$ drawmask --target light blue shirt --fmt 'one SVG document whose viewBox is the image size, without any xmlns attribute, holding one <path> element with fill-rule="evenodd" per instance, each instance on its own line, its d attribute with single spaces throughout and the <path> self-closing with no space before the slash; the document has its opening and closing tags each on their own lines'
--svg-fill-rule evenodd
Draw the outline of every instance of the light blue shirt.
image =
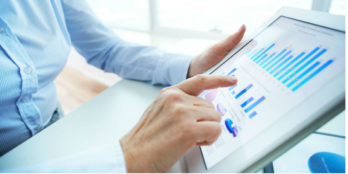
<svg viewBox="0 0 348 174">
<path fill-rule="evenodd" d="M 124 78 L 147 81 L 153 84 L 173 85 L 185 79 L 191 58 L 180 55 L 167 53 L 155 48 L 129 43 L 122 40 L 98 20 L 84 0 L 52 0 L 34 1 L 9 0 L 1 2 L 0 9 L 0 134 L 0 156 L 42 130 L 49 121 L 58 104 L 57 94 L 54 81 L 65 66 L 71 46 L 75 47 L 78 52 L 85 57 L 88 63 L 108 72 L 113 72 Z"/>
</svg>

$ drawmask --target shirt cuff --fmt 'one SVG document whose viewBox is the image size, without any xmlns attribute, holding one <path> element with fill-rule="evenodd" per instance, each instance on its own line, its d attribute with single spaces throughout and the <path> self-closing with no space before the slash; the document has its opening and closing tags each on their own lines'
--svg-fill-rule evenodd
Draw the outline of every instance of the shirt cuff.
<svg viewBox="0 0 348 174">
<path fill-rule="evenodd" d="M 168 54 L 165 58 L 158 62 L 156 69 L 154 72 L 154 79 L 153 83 L 156 84 L 165 84 L 174 85 L 179 83 L 185 80 L 187 77 L 188 70 L 193 57 L 183 55 L 173 54 Z"/>
</svg>

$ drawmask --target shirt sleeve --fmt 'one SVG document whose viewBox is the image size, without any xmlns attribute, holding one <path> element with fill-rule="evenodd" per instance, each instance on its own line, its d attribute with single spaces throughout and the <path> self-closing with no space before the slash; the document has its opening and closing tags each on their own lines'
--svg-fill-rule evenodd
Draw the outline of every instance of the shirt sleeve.
<svg viewBox="0 0 348 174">
<path fill-rule="evenodd" d="M 62 3 L 66 24 L 72 44 L 80 54 L 86 58 L 87 62 L 107 72 L 113 72 L 124 78 L 145 81 L 147 81 L 153 84 L 173 85 L 186 79 L 188 69 L 192 58 L 187 56 L 176 54 L 168 53 L 157 48 L 127 42 L 118 37 L 113 31 L 105 26 L 99 21 L 86 2 L 81 0 L 63 0 Z"/>
<path fill-rule="evenodd" d="M 88 149 L 78 153 L 50 160 L 39 164 L 28 166 L 23 166 L 18 168 L 12 169 L 5 171 L 0 171 L 7 173 L 17 172 L 24 173 L 88 173 L 92 172 L 115 173 L 126 173 L 126 167 L 123 155 L 123 152 L 120 143 L 115 144 L 117 145 L 108 145 L 101 147 L 90 149 Z"/>
</svg>

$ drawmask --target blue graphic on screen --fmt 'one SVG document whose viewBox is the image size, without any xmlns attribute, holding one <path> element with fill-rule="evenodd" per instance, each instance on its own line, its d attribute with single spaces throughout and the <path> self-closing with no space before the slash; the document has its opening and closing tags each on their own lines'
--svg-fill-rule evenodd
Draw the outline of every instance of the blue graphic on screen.
<svg viewBox="0 0 348 174">
<path fill-rule="evenodd" d="M 306 53 L 306 51 L 296 52 L 289 48 L 284 48 L 279 52 L 271 50 L 277 46 L 276 43 L 273 43 L 268 46 L 264 48 L 253 49 L 246 54 L 251 60 L 283 84 L 292 91 L 294 92 L 304 85 L 313 78 L 330 65 L 334 61 L 333 59 L 323 60 L 318 60 L 327 52 L 327 48 L 322 48 L 318 46 L 314 48 L 310 51 Z M 251 86 L 249 88 L 245 88 L 245 91 L 241 91 L 241 94 L 237 93 L 235 97 L 236 99 L 245 93 Z"/>
<path fill-rule="evenodd" d="M 257 112 L 255 111 L 254 110 L 256 106 L 266 99 L 265 95 L 255 99 L 254 97 L 249 94 L 248 95 L 248 91 L 252 89 L 254 85 L 252 83 L 244 86 L 240 86 L 237 84 L 234 85 L 228 88 L 228 89 L 232 95 L 233 95 L 235 100 L 242 104 L 240 104 L 241 109 L 243 110 L 245 114 L 249 114 L 248 117 L 251 119 L 257 115 Z M 233 68 L 230 72 L 227 73 L 228 76 L 234 76 L 237 70 L 237 68 Z M 259 49 L 262 50 L 258 52 L 257 50 L 252 51 L 250 52 L 245 54 L 249 54 L 247 55 L 252 56 L 251 52 L 258 53 L 264 52 L 263 50 L 265 49 Z M 243 96 L 248 96 L 243 99 L 240 98 Z M 237 86 L 241 87 L 239 88 L 241 89 L 236 89 Z M 268 49 L 268 48 L 265 50 L 269 50 L 272 46 Z M 253 111 L 250 114 L 249 113 L 249 111 Z M 246 98 L 248 99 L 245 100 L 245 98 Z"/>
<path fill-rule="evenodd" d="M 237 99 L 245 93 L 252 87 L 253 87 L 253 84 L 249 84 L 249 85 L 239 92 L 235 97 L 235 99 Z"/>
</svg>

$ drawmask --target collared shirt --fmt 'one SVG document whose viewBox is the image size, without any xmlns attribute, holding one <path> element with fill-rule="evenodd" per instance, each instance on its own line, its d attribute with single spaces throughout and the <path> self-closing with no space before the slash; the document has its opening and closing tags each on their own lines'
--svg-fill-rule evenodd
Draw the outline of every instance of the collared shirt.
<svg viewBox="0 0 348 174">
<path fill-rule="evenodd" d="M 175 84 L 185 79 L 191 59 L 184 56 L 167 53 L 155 48 L 129 43 L 121 39 L 99 21 L 85 1 L 81 0 L 60 0 L 30 1 L 13 0 L 9 1 L 2 1 L 0 7 L 0 156 L 39 132 L 49 121 L 58 103 L 54 80 L 65 66 L 71 46 L 75 48 L 81 55 L 85 57 L 88 63 L 108 72 L 113 72 L 124 78 L 146 81 L 153 84 L 159 84 L 170 85 Z"/>
</svg>

